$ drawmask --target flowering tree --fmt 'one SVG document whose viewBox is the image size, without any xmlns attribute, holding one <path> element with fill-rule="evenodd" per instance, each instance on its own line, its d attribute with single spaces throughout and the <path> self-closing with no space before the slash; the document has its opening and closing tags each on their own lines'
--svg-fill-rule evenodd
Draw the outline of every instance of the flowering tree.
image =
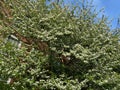
<svg viewBox="0 0 120 90">
<path fill-rule="evenodd" d="M 1 88 L 20 89 L 24 89 L 28 90 L 32 88 L 34 90 L 49 89 L 54 90 L 52 89 L 69 90 L 83 90 L 87 89 L 89 90 L 93 89 L 98 90 L 115 89 L 119 89 L 120 77 L 119 73 L 120 73 L 119 69 L 120 65 L 119 66 L 120 60 L 120 49 L 119 36 L 112 33 L 110 28 L 108 25 L 106 17 L 99 18 L 98 15 L 99 13 L 93 8 L 91 3 L 89 3 L 85 0 L 84 2 L 80 2 L 78 7 L 77 5 L 73 7 L 64 6 L 63 3 L 56 3 L 49 0 L 49 4 L 46 4 L 46 0 L 38 0 L 34 1 L 28 0 L 13 0 L 9 1 L 5 1 L 6 5 L 11 8 L 11 17 L 9 25 L 2 23 L 2 28 L 1 32 L 3 37 L 9 36 L 11 34 L 18 38 L 22 43 L 21 48 L 17 48 L 10 42 L 4 42 L 4 40 L 1 40 L 0 51 L 0 78 L 5 81 L 9 80 L 8 84 L 1 81 Z"/>
</svg>

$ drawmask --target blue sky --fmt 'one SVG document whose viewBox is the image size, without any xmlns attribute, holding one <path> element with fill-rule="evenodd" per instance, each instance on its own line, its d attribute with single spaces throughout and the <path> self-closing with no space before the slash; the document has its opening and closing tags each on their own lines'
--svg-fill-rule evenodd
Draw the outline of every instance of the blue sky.
<svg viewBox="0 0 120 90">
<path fill-rule="evenodd" d="M 112 20 L 111 25 L 112 23 L 112 27 L 110 28 L 114 29 L 117 25 L 117 21 L 119 16 L 120 18 L 120 0 L 93 0 L 93 5 L 95 5 L 95 7 L 96 7 L 98 11 L 103 8 L 104 8 L 104 12 L 105 16 L 106 16 L 110 19 L 108 20 Z M 73 5 L 74 4 L 79 1 L 83 1 L 81 0 L 64 0 L 67 5 L 68 3 Z M 92 0 L 87 0 L 90 1 Z"/>
<path fill-rule="evenodd" d="M 115 28 L 117 24 L 117 21 L 120 16 L 120 0 L 94 0 L 93 4 L 97 7 L 98 11 L 100 8 L 104 8 L 105 14 L 105 15 L 110 19 L 108 20 L 113 19 L 112 24 L 112 28 Z"/>
</svg>

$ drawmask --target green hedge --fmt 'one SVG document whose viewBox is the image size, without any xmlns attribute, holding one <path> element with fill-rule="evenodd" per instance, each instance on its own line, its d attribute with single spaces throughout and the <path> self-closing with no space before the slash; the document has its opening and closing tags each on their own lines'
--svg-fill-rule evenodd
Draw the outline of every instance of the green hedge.
<svg viewBox="0 0 120 90">
<path fill-rule="evenodd" d="M 1 41 L 0 50 L 0 76 L 2 80 L 8 80 L 8 78 L 12 78 L 15 82 L 10 85 L 6 83 L 4 85 L 1 81 L 0 83 L 3 87 L 7 85 L 10 89 L 25 90 L 56 90 L 112 90 L 116 90 L 120 89 L 120 69 L 119 71 L 120 63 L 120 50 L 119 35 L 112 34 L 110 27 L 109 27 L 107 18 L 103 14 L 103 17 L 98 17 L 99 14 L 93 6 L 92 4 L 87 2 L 87 0 L 83 2 L 79 2 L 79 5 L 71 6 L 68 7 L 63 5 L 64 2 L 56 3 L 51 1 L 39 0 L 34 1 L 28 0 L 13 0 L 9 1 L 6 1 L 6 4 L 10 5 L 13 15 L 12 24 L 6 27 L 0 32 L 3 33 L 3 36 L 6 36 L 16 32 L 27 38 L 33 42 L 29 45 L 31 49 L 28 53 L 28 45 L 24 43 L 24 46 L 20 49 L 15 48 L 11 43 L 6 43 L 3 41 Z M 40 42 L 47 44 L 48 49 L 42 49 L 38 48 L 40 44 L 39 43 Z M 41 48 L 45 48 L 42 43 L 43 47 Z M 0 88 L 3 90 L 5 89 Z"/>
</svg>

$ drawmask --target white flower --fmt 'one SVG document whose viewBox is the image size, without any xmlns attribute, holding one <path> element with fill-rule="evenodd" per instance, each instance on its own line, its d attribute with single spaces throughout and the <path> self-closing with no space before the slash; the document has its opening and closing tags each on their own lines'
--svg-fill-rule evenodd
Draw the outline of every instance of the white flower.
<svg viewBox="0 0 120 90">
<path fill-rule="evenodd" d="M 12 84 L 13 83 L 13 79 L 12 78 L 8 78 L 7 83 L 8 84 Z"/>
</svg>

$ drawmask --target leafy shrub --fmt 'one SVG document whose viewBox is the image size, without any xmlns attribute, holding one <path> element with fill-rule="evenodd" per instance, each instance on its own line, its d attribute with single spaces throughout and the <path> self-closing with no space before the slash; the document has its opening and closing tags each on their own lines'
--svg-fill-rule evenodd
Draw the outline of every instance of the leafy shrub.
<svg viewBox="0 0 120 90">
<path fill-rule="evenodd" d="M 84 1 L 83 3 L 79 3 L 81 6 L 71 7 L 69 9 L 61 3 L 56 4 L 55 2 L 51 3 L 51 2 L 46 5 L 46 0 L 38 0 L 34 1 L 28 0 L 22 1 L 24 0 L 12 0 L 7 2 L 11 7 L 13 15 L 12 23 L 11 26 L 7 26 L 3 31 L 5 36 L 12 33 L 15 34 L 16 32 L 20 34 L 18 38 L 22 40 L 25 45 L 21 49 L 17 49 L 9 43 L 1 44 L 0 49 L 0 54 L 1 52 L 0 58 L 1 62 L 0 63 L 0 77 L 4 80 L 8 80 L 6 79 L 11 78 L 15 81 L 12 85 L 7 86 L 13 89 L 34 89 L 32 90 L 40 89 L 47 90 L 45 89 L 57 90 L 55 89 L 66 90 L 83 90 L 87 89 L 89 90 L 93 89 L 102 90 L 110 89 L 117 90 L 120 88 L 120 77 L 119 73 L 120 61 L 120 48 L 119 37 L 111 32 L 109 27 L 107 21 L 106 17 L 99 18 L 98 13 L 94 12 L 95 10 L 92 5 Z M 27 50 L 28 46 L 24 41 L 24 39 L 29 41 L 31 47 L 30 51 Z M 48 49 L 43 49 L 45 45 Z M 46 45 L 42 44 L 45 43 Z"/>
</svg>

